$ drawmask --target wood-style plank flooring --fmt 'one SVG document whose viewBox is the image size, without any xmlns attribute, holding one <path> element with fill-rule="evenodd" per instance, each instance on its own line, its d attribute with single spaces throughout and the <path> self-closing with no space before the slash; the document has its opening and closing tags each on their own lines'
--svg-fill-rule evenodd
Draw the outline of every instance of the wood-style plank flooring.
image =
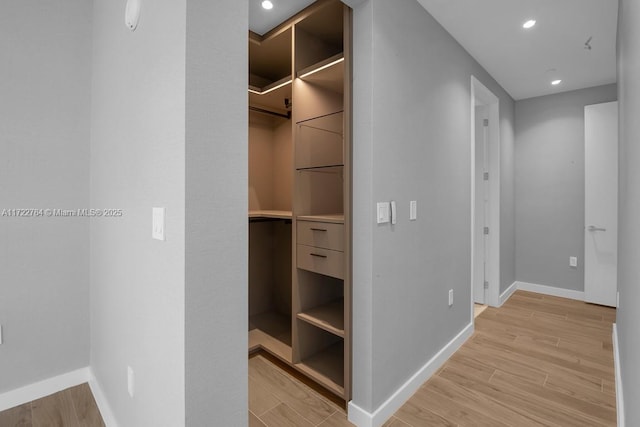
<svg viewBox="0 0 640 427">
<path fill-rule="evenodd" d="M 557 427 L 616 426 L 615 388 L 611 333 L 616 310 L 571 300 L 521 291 L 517 291 L 500 309 L 488 307 L 475 320 L 475 333 L 411 399 L 386 423 L 385 427 L 473 426 L 501 427 L 552 426 Z M 341 405 L 261 355 L 249 358 L 249 427 L 346 427 L 351 426 Z M 0 427 L 30 426 L 83 427 L 104 426 L 89 387 L 84 384 L 0 413 Z"/>
<path fill-rule="evenodd" d="M 616 309 L 518 290 L 500 309 L 487 307 L 475 320 L 475 333 L 411 399 L 386 423 L 385 427 L 470 426 L 502 427 L 551 426 L 557 427 L 584 426 L 616 426 L 614 371 L 611 335 Z M 249 360 L 249 405 L 250 427 L 316 426 L 327 427 L 351 427 L 343 408 L 259 355 Z"/>
<path fill-rule="evenodd" d="M 105 427 L 89 386 L 85 383 L 5 411 L 0 412 L 0 427 Z"/>
</svg>

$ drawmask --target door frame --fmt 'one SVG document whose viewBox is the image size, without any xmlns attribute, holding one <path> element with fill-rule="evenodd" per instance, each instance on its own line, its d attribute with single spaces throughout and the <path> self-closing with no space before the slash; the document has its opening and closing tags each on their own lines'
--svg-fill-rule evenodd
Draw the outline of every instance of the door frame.
<svg viewBox="0 0 640 427">
<path fill-rule="evenodd" d="M 488 107 L 489 125 L 489 191 L 490 195 L 489 202 L 489 254 L 489 284 L 486 294 L 485 304 L 495 307 L 500 305 L 500 172 L 500 143 L 499 98 L 494 94 L 472 74 L 471 79 L 471 89 L 470 110 L 471 114 L 470 131 L 470 142 L 471 156 L 470 160 L 471 180 L 471 274 L 470 282 L 471 290 L 471 299 L 470 308 L 473 321 L 474 295 L 474 280 L 478 267 L 475 262 L 483 255 L 475 248 L 475 232 L 477 227 L 483 227 L 482 220 L 482 213 L 476 211 L 476 188 L 483 182 L 476 182 L 476 123 L 475 110 L 476 106 L 484 106 Z"/>
</svg>

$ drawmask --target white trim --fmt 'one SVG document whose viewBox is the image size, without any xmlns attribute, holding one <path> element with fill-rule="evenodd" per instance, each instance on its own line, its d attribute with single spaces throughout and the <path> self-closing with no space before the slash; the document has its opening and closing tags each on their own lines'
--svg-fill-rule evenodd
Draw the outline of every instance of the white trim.
<svg viewBox="0 0 640 427">
<path fill-rule="evenodd" d="M 373 424 L 373 415 L 358 406 L 351 401 L 349 401 L 348 406 L 348 420 L 356 426 L 361 427 L 371 427 Z"/>
<path fill-rule="evenodd" d="M 91 377 L 89 381 L 89 385 L 106 427 L 118 427 L 118 424 L 104 393 L 98 381 L 95 376 L 91 371 Z"/>
<path fill-rule="evenodd" d="M 464 343 L 473 333 L 473 324 L 469 323 L 462 331 L 447 344 L 421 368 L 404 384 L 399 388 L 381 405 L 372 413 L 367 412 L 350 401 L 348 407 L 348 420 L 359 427 L 380 427 L 431 377 Z"/>
<path fill-rule="evenodd" d="M 567 289 L 544 285 L 530 283 L 517 281 L 517 288 L 521 290 L 554 296 L 572 299 L 580 301 L 584 301 L 584 292 L 582 291 L 571 290 Z"/>
<path fill-rule="evenodd" d="M 500 293 L 499 302 L 499 307 L 503 305 L 511 296 L 518 288 L 518 282 L 513 282 L 501 295 Z"/>
<path fill-rule="evenodd" d="M 0 394 L 0 412 L 50 395 L 66 389 L 72 387 L 88 382 L 91 376 L 90 367 L 86 367 L 25 386 Z"/>
<path fill-rule="evenodd" d="M 475 230 L 477 226 L 477 215 L 475 207 L 476 179 L 475 159 L 476 155 L 475 126 L 475 105 L 486 105 L 489 110 L 489 176 L 490 192 L 489 225 L 490 229 L 489 246 L 489 268 L 488 277 L 489 285 L 484 303 L 495 307 L 499 306 L 500 292 L 500 209 L 501 189 L 500 182 L 501 178 L 500 163 L 501 154 L 500 115 L 500 99 L 475 77 L 471 75 L 471 96 L 470 101 L 471 127 L 470 131 L 471 173 L 471 300 L 470 312 L 473 319 L 474 285 L 476 264 L 475 243 Z"/>
<path fill-rule="evenodd" d="M 624 405 L 622 381 L 618 336 L 616 323 L 613 323 L 612 334 L 613 344 L 614 360 L 615 376 L 616 398 L 617 420 L 617 427 L 625 427 L 625 420 Z"/>
</svg>

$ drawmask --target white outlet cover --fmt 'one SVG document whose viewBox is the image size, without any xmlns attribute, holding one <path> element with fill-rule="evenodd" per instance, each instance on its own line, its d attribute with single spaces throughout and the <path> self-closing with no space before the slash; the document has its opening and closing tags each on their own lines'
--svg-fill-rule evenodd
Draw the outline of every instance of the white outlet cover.
<svg viewBox="0 0 640 427">
<path fill-rule="evenodd" d="M 165 239 L 165 208 L 155 207 L 152 210 L 152 238 L 157 240 L 164 241 Z"/>
<path fill-rule="evenodd" d="M 129 366 L 127 368 L 127 386 L 130 397 L 133 397 L 135 392 L 135 377 L 133 369 Z"/>
<path fill-rule="evenodd" d="M 416 220 L 417 218 L 417 201 L 410 201 L 410 220 Z"/>
<path fill-rule="evenodd" d="M 577 267 L 577 257 L 570 257 L 570 262 L 569 260 L 570 267 Z"/>
</svg>

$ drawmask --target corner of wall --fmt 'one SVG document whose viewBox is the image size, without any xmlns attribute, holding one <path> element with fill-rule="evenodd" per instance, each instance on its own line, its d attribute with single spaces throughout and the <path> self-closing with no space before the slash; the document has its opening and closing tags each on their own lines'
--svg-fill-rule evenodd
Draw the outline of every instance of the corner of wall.
<svg viewBox="0 0 640 427">
<path fill-rule="evenodd" d="M 382 404 L 372 412 L 368 412 L 358 406 L 350 401 L 348 415 L 349 421 L 355 424 L 359 427 L 380 427 L 407 401 L 408 401 L 419 388 L 472 336 L 474 329 L 473 323 L 469 323 L 448 343 L 423 366 L 416 372 L 401 386 Z"/>
<path fill-rule="evenodd" d="M 501 307 L 512 295 L 518 288 L 518 283 L 520 282 L 513 282 L 505 291 L 500 294 L 498 307 Z"/>
<path fill-rule="evenodd" d="M 88 381 L 90 388 L 95 400 L 104 423 L 106 427 L 118 427 L 117 421 L 105 394 L 103 391 L 99 382 L 92 371 L 89 367 L 90 371 L 90 377 Z"/>
</svg>

